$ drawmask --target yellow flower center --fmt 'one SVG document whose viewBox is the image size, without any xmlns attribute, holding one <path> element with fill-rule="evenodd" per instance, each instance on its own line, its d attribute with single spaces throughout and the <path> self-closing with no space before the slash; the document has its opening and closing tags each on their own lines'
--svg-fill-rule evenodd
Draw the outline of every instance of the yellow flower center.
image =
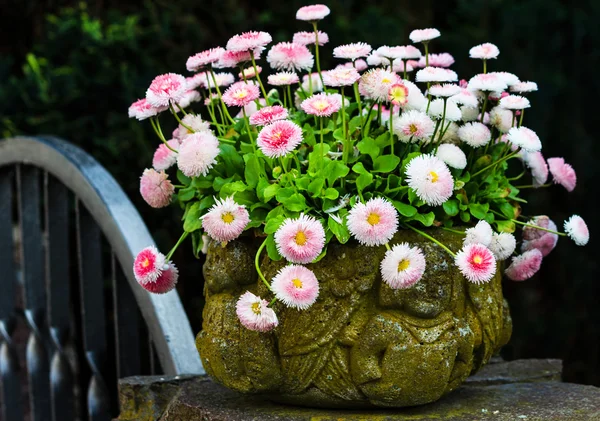
<svg viewBox="0 0 600 421">
<path fill-rule="evenodd" d="M 259 302 L 256 302 L 251 305 L 252 312 L 253 311 L 255 314 L 260 315 L 261 313 L 261 306 Z"/>
<path fill-rule="evenodd" d="M 437 173 L 433 171 L 430 171 L 429 174 L 431 182 L 434 183 L 438 181 L 439 177 Z"/>
<path fill-rule="evenodd" d="M 480 255 L 475 255 L 473 258 L 473 263 L 477 264 L 481 264 L 483 261 L 483 257 Z"/>
<path fill-rule="evenodd" d="M 303 286 L 303 284 L 301 280 L 297 278 L 296 278 L 292 280 L 293 285 L 297 288 L 302 288 Z"/>
<path fill-rule="evenodd" d="M 417 132 L 418 130 L 417 126 L 414 124 L 410 124 L 409 127 L 409 132 L 413 134 Z"/>
<path fill-rule="evenodd" d="M 295 240 L 296 244 L 302 246 L 306 244 L 307 240 L 307 238 L 304 232 L 300 231 L 298 231 L 295 237 Z"/>
<path fill-rule="evenodd" d="M 231 224 L 234 220 L 235 219 L 232 213 L 228 212 L 225 212 L 221 217 L 224 223 L 225 222 L 227 224 Z"/>
<path fill-rule="evenodd" d="M 142 267 L 145 268 L 146 268 L 150 265 L 150 261 L 147 257 L 142 263 Z"/>
<path fill-rule="evenodd" d="M 367 222 L 372 226 L 379 224 L 380 220 L 380 216 L 378 214 L 374 213 L 370 213 L 367 219 Z"/>
<path fill-rule="evenodd" d="M 320 111 L 322 111 L 328 108 L 329 104 L 327 101 L 322 100 L 314 102 L 314 107 Z"/>
<path fill-rule="evenodd" d="M 236 91 L 233 95 L 236 99 L 244 99 L 248 94 L 249 93 L 245 90 L 238 90 L 240 91 Z"/>
<path fill-rule="evenodd" d="M 408 259 L 404 259 L 400 261 L 398 265 L 398 272 L 401 272 L 406 270 L 410 266 L 410 262 Z"/>
<path fill-rule="evenodd" d="M 388 78 L 386 77 L 381 80 L 381 81 L 383 84 L 387 84 L 391 83 L 391 80 Z"/>
</svg>

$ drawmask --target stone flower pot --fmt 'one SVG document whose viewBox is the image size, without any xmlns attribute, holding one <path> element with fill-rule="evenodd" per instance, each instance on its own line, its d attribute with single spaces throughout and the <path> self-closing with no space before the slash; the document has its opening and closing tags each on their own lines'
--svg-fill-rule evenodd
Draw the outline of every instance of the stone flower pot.
<svg viewBox="0 0 600 421">
<path fill-rule="evenodd" d="M 512 328 L 508 307 L 503 297 L 500 272 L 487 284 L 478 285 L 468 282 L 453 264 L 453 259 L 438 246 L 411 231 L 400 231 L 391 243 L 407 242 L 421 247 L 426 256 L 427 268 L 423 278 L 409 290 L 394 290 L 382 282 L 379 267 L 386 248 L 362 246 L 352 240 L 346 244 L 330 243 L 325 259 L 310 265 L 320 282 L 320 292 L 317 302 L 307 310 L 301 311 L 289 308 L 278 302 L 274 308 L 281 324 L 270 333 L 259 333 L 245 329 L 237 319 L 235 308 L 238 297 L 247 290 L 270 300 L 272 296 L 259 280 L 254 268 L 254 257 L 262 239 L 246 238 L 231 242 L 225 248 L 218 244 L 211 244 L 204 267 L 206 305 L 203 311 L 203 330 L 198 334 L 196 342 L 204 367 L 213 379 L 231 389 L 244 393 L 264 394 L 274 401 L 316 407 L 402 407 L 430 403 L 459 387 L 464 380 L 484 365 L 499 348 L 508 342 Z M 427 232 L 455 250 L 461 249 L 462 237 L 445 231 L 432 229 Z M 272 262 L 264 252 L 260 266 L 267 279 L 271 279 L 286 261 Z"/>
</svg>

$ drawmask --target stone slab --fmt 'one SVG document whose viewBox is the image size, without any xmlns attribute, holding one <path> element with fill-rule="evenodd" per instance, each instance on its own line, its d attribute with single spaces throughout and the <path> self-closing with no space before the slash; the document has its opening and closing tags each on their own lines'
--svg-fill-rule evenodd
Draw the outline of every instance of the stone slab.
<svg viewBox="0 0 600 421">
<path fill-rule="evenodd" d="M 516 383 L 531 382 L 556 381 L 560 381 L 562 372 L 562 361 L 557 359 L 523 359 L 525 360 L 504 361 L 500 360 L 486 365 L 477 373 L 466 380 L 465 385 L 473 386 L 478 385 L 486 385 Z"/>
</svg>

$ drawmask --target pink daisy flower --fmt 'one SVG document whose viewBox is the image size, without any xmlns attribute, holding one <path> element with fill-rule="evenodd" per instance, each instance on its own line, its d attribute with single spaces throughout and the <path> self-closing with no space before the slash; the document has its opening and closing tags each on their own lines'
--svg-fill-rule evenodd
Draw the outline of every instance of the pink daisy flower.
<svg viewBox="0 0 600 421">
<path fill-rule="evenodd" d="M 177 159 L 177 165 L 184 175 L 191 177 L 197 177 L 201 175 L 205 176 L 214 165 L 217 164 L 216 158 L 220 152 L 218 139 L 212 134 L 208 132 L 201 132 L 188 135 L 180 147 Z"/>
<path fill-rule="evenodd" d="M 471 78 L 468 83 L 468 89 L 473 90 L 479 90 L 487 92 L 501 92 L 505 90 L 508 86 L 505 81 L 500 78 L 497 74 L 491 73 L 485 74 L 479 74 Z"/>
<path fill-rule="evenodd" d="M 445 121 L 452 121 L 450 122 L 458 121 L 462 119 L 462 113 L 460 109 L 455 102 L 449 101 L 444 102 L 444 100 L 440 98 L 431 101 L 429 107 L 428 114 L 432 117 L 437 120 L 441 120 L 443 117 Z"/>
<path fill-rule="evenodd" d="M 369 66 L 374 66 L 372 67 L 381 66 L 388 67 L 389 65 L 389 61 L 383 57 L 379 55 L 376 51 L 373 51 L 367 58 L 367 62 Z"/>
<path fill-rule="evenodd" d="M 554 158 L 549 158 L 547 161 L 548 166 L 553 178 L 553 182 L 556 184 L 561 184 L 567 191 L 571 192 L 576 188 L 577 177 L 575 171 L 571 165 L 566 163 L 563 158 L 556 157 Z"/>
<path fill-rule="evenodd" d="M 523 236 L 523 240 L 520 251 L 525 252 L 534 249 L 539 249 L 543 257 L 547 256 L 555 247 L 558 241 L 558 234 L 528 226 L 525 226 L 522 232 Z M 535 216 L 528 224 L 548 229 L 553 231 L 557 231 L 557 225 L 545 215 Z"/>
<path fill-rule="evenodd" d="M 496 272 L 496 261 L 491 251 L 486 246 L 477 243 L 464 246 L 462 250 L 455 255 L 455 264 L 468 281 L 478 284 L 489 282 Z"/>
<path fill-rule="evenodd" d="M 201 96 L 199 92 L 195 90 L 189 90 L 185 92 L 183 97 L 178 102 L 179 107 L 184 108 L 184 109 L 191 105 L 191 103 L 195 102 L 199 102 L 201 100 Z"/>
<path fill-rule="evenodd" d="M 427 105 L 428 101 L 418 86 L 412 82 L 408 80 L 402 80 L 401 83 L 405 85 L 408 89 L 408 102 L 403 106 L 403 110 L 415 110 L 420 111 L 425 110 Z"/>
<path fill-rule="evenodd" d="M 383 280 L 393 289 L 402 289 L 411 287 L 421 279 L 425 271 L 426 263 L 422 250 L 417 247 L 412 247 L 407 243 L 394 245 L 392 249 L 387 251 L 384 258 L 381 262 L 381 272 Z"/>
<path fill-rule="evenodd" d="M 436 157 L 440 159 L 448 165 L 449 167 L 459 169 L 464 169 L 467 164 L 467 159 L 465 153 L 457 146 L 453 144 L 448 143 L 439 145 L 436 155 Z"/>
<path fill-rule="evenodd" d="M 420 199 L 433 206 L 440 206 L 452 196 L 454 185 L 454 181 L 449 169 L 445 163 L 441 160 L 432 155 L 424 154 L 414 158 L 407 164 L 406 169 L 407 184 L 412 188 Z"/>
<path fill-rule="evenodd" d="M 228 72 L 218 72 L 220 73 L 215 73 L 215 78 L 216 82 L 219 87 L 223 87 L 228 86 L 234 83 L 235 81 L 234 75 Z M 214 82 L 212 78 L 213 77 L 209 77 L 207 84 L 207 87 L 212 88 L 214 88 Z"/>
<path fill-rule="evenodd" d="M 460 88 L 460 91 L 450 97 L 449 100 L 458 104 L 464 105 L 470 107 L 478 107 L 479 102 L 477 96 L 471 91 L 465 88 Z"/>
<path fill-rule="evenodd" d="M 252 56 L 256 60 L 260 59 L 261 49 L 256 49 L 251 51 L 235 51 L 225 50 L 222 54 L 218 62 L 213 66 L 220 68 L 231 68 L 236 67 L 240 64 L 252 61 Z"/>
<path fill-rule="evenodd" d="M 409 35 L 409 37 L 413 43 L 421 42 L 425 43 L 440 36 L 441 35 L 440 31 L 434 28 L 427 28 L 425 29 L 413 30 Z"/>
<path fill-rule="evenodd" d="M 529 81 L 525 82 L 519 82 L 514 84 L 510 86 L 510 91 L 516 93 L 521 93 L 521 94 L 533 92 L 538 90 L 538 88 L 537 83 Z"/>
<path fill-rule="evenodd" d="M 403 46 L 397 47 L 397 58 L 403 60 L 410 60 L 408 61 L 419 60 L 422 56 L 421 51 L 417 48 L 411 45 L 406 45 L 408 46 Z M 431 53 L 430 56 L 431 58 Z"/>
<path fill-rule="evenodd" d="M 400 77 L 394 72 L 379 68 L 370 70 L 361 76 L 359 87 L 359 91 L 367 98 L 380 102 L 386 102 L 388 99 L 389 90 L 392 86 L 401 82 Z"/>
<path fill-rule="evenodd" d="M 268 307 L 269 303 L 260 297 L 255 295 L 248 291 L 241 295 L 236 304 L 236 313 L 242 325 L 250 330 L 261 332 L 267 332 L 278 326 L 278 320 L 274 311 Z"/>
<path fill-rule="evenodd" d="M 418 82 L 454 82 L 458 81 L 458 76 L 454 71 L 447 69 L 439 67 L 434 67 L 430 66 L 424 68 L 417 71 L 415 80 Z"/>
<path fill-rule="evenodd" d="M 549 171 L 548 166 L 541 152 L 523 152 L 523 160 L 527 166 L 531 171 L 533 179 L 533 184 L 536 186 L 540 186 L 546 183 L 548 177 Z"/>
<path fill-rule="evenodd" d="M 168 178 L 168 176 L 164 171 L 158 172 L 153 169 L 145 169 L 140 179 L 140 193 L 144 200 L 153 208 L 161 208 L 169 205 L 174 191 L 174 187 Z"/>
<path fill-rule="evenodd" d="M 169 149 L 165 144 L 161 143 L 156 150 L 153 156 L 153 160 L 152 164 L 153 168 L 157 171 L 162 171 L 166 170 L 175 164 L 177 157 L 177 153 Z M 172 139 L 167 141 L 168 145 L 173 149 L 178 150 L 180 143 L 178 139 Z"/>
<path fill-rule="evenodd" d="M 181 141 L 182 141 L 189 135 L 193 133 L 204 132 L 208 132 L 212 134 L 210 127 L 210 123 L 202 119 L 200 115 L 188 114 L 181 119 L 183 124 L 184 124 L 193 130 L 193 132 L 190 131 L 185 127 L 181 124 L 173 131 L 173 136 Z"/>
<path fill-rule="evenodd" d="M 507 133 L 512 128 L 513 120 L 513 113 L 509 110 L 499 107 L 494 107 L 491 111 L 489 115 L 489 124 L 496 128 L 502 133 Z"/>
<path fill-rule="evenodd" d="M 393 72 L 400 73 L 406 71 L 407 73 L 415 71 L 414 70 L 414 68 L 410 60 L 405 63 L 405 62 L 398 59 L 393 61 L 393 65 L 392 70 Z"/>
<path fill-rule="evenodd" d="M 508 95 L 501 98 L 498 105 L 503 108 L 511 110 L 522 110 L 530 107 L 530 102 L 527 98 L 517 95 Z"/>
<path fill-rule="evenodd" d="M 434 132 L 435 124 L 431 118 L 426 114 L 420 111 L 410 110 L 402 113 L 402 114 L 393 125 L 394 134 L 398 136 L 399 140 L 405 143 L 411 142 L 414 143 L 418 141 L 426 142 L 430 139 Z M 409 96 L 411 91 L 409 87 Z"/>
<path fill-rule="evenodd" d="M 322 252 L 325 241 L 325 232 L 321 223 L 312 217 L 302 214 L 296 219 L 286 218 L 275 233 L 274 237 L 279 253 L 289 261 L 293 263 L 299 263 L 306 264 L 311 262 Z"/>
<path fill-rule="evenodd" d="M 489 75 L 495 76 L 497 77 L 505 83 L 509 87 L 520 82 L 519 78 L 515 75 L 511 73 L 507 72 L 490 72 Z"/>
<path fill-rule="evenodd" d="M 578 215 L 572 215 L 568 220 L 564 222 L 564 230 L 568 235 L 577 245 L 582 246 L 586 245 L 589 240 L 589 231 L 587 226 L 584 220 Z"/>
<path fill-rule="evenodd" d="M 480 220 L 474 227 L 470 228 L 465 231 L 465 237 L 463 241 L 463 245 L 475 244 L 478 243 L 483 245 L 487 247 L 491 244 L 493 237 L 493 230 L 490 224 L 484 220 Z"/>
<path fill-rule="evenodd" d="M 478 148 L 484 146 L 490 142 L 491 138 L 491 133 L 489 129 L 486 125 L 479 122 L 470 122 L 460 127 L 458 131 L 458 136 L 460 140 L 466 143 L 470 146 L 474 148 Z"/>
<path fill-rule="evenodd" d="M 528 152 L 535 152 L 540 151 L 542 147 L 541 142 L 539 138 L 535 132 L 527 127 L 522 126 L 520 127 L 512 127 L 508 132 L 507 140 Z"/>
<path fill-rule="evenodd" d="M 256 70 L 259 75 L 262 71 L 262 67 L 258 65 L 257 64 L 255 72 L 254 67 L 251 67 L 243 69 L 241 73 L 237 74 L 240 79 L 244 79 L 244 76 L 247 80 L 248 79 L 256 77 L 256 72 Z"/>
<path fill-rule="evenodd" d="M 381 46 L 375 51 L 378 55 L 385 58 L 389 60 L 401 59 L 404 55 L 405 51 L 405 47 L 399 46 Z"/>
<path fill-rule="evenodd" d="M 352 60 L 355 60 L 361 57 L 367 57 L 373 48 L 369 44 L 362 42 L 357 42 L 359 43 L 354 43 L 342 45 L 334 48 L 333 52 L 333 56 L 337 58 Z"/>
<path fill-rule="evenodd" d="M 323 93 L 319 94 L 315 94 L 301 102 L 301 108 L 305 113 L 321 117 L 328 117 L 340 110 L 342 103 L 341 95 L 337 94 L 332 94 Z"/>
<path fill-rule="evenodd" d="M 535 248 L 513 258 L 511 264 L 505 271 L 506 276 L 513 281 L 523 281 L 532 277 L 540 269 L 543 258 L 542 254 L 539 250 Z"/>
<path fill-rule="evenodd" d="M 248 31 L 234 36 L 228 40 L 226 47 L 227 50 L 237 52 L 247 52 L 253 50 L 262 49 L 273 40 L 272 39 L 271 35 L 266 32 L 258 31 Z"/>
<path fill-rule="evenodd" d="M 177 267 L 170 261 L 165 263 L 160 274 L 157 279 L 153 283 L 152 281 L 146 282 L 138 282 L 143 288 L 152 293 L 159 294 L 163 294 L 168 292 L 175 288 L 177 283 L 179 273 Z"/>
<path fill-rule="evenodd" d="M 234 117 L 239 119 L 244 118 L 244 110 L 247 117 L 250 117 L 257 112 L 259 108 L 258 109 L 257 101 L 261 108 L 267 105 L 266 101 L 264 98 L 260 98 L 257 100 L 249 103 L 243 107 L 243 110 L 240 110 L 236 116 Z"/>
<path fill-rule="evenodd" d="M 258 86 L 254 84 L 243 82 L 237 82 L 232 85 L 223 93 L 222 98 L 223 101 L 226 105 L 231 106 L 243 107 L 259 98 L 260 94 L 260 90 Z"/>
<path fill-rule="evenodd" d="M 315 4 L 302 7 L 297 11 L 296 15 L 296 19 L 304 21 L 315 22 L 321 20 L 330 14 L 330 9 L 326 5 L 320 4 Z"/>
<path fill-rule="evenodd" d="M 146 93 L 146 99 L 149 104 L 155 107 L 168 107 L 170 103 L 177 103 L 182 99 L 187 89 L 185 77 L 181 75 L 173 73 L 167 73 L 154 78 Z"/>
<path fill-rule="evenodd" d="M 197 71 L 213 63 L 217 63 L 220 59 L 225 50 L 221 47 L 215 47 L 201 52 L 189 57 L 186 63 L 186 67 L 188 71 Z"/>
<path fill-rule="evenodd" d="M 206 83 L 207 73 L 205 72 L 200 72 L 202 73 L 197 73 L 190 77 L 186 77 L 186 85 L 189 91 L 190 90 L 200 88 L 205 88 L 207 87 Z"/>
<path fill-rule="evenodd" d="M 133 269 L 134 275 L 139 284 L 145 284 L 154 282 L 158 279 L 162 272 L 166 263 L 165 256 L 161 253 L 153 246 L 149 246 L 140 251 L 134 260 Z"/>
<path fill-rule="evenodd" d="M 312 32 L 304 31 L 294 33 L 292 42 L 296 44 L 303 45 L 311 45 L 316 43 L 316 35 L 313 30 Z M 318 30 L 318 38 L 319 46 L 322 46 L 330 41 L 327 33 Z"/>
<path fill-rule="evenodd" d="M 365 204 L 358 202 L 349 212 L 347 218 L 347 225 L 350 232 L 360 243 L 369 246 L 379 246 L 383 245 L 391 240 L 397 231 L 398 223 L 397 211 L 389 201 L 380 197 L 369 199 Z"/>
<path fill-rule="evenodd" d="M 516 240 L 513 234 L 502 232 L 504 233 L 493 233 L 491 241 L 489 247 L 497 261 L 501 261 L 505 260 L 510 257 L 516 248 Z"/>
<path fill-rule="evenodd" d="M 299 82 L 299 78 L 297 74 L 293 72 L 280 72 L 268 76 L 268 84 L 275 86 L 282 86 L 291 85 Z"/>
<path fill-rule="evenodd" d="M 356 68 L 357 71 L 361 72 L 365 70 L 367 70 L 368 66 L 367 62 L 362 59 L 358 59 L 353 62 L 349 62 L 344 64 L 345 67 L 352 67 Z"/>
<path fill-rule="evenodd" d="M 388 99 L 393 105 L 397 106 L 401 106 L 405 105 L 408 101 L 408 89 L 403 83 L 398 83 L 391 86 L 388 93 Z"/>
<path fill-rule="evenodd" d="M 493 44 L 489 43 L 485 43 L 472 47 L 469 52 L 470 57 L 476 59 L 493 59 L 497 58 L 500 52 L 497 46 Z"/>
<path fill-rule="evenodd" d="M 232 196 L 222 199 L 215 198 L 215 203 L 206 214 L 201 217 L 202 222 L 202 226 L 207 235 L 216 241 L 223 243 L 229 242 L 239 237 L 246 227 L 250 220 L 248 212 L 244 205 L 240 205 L 235 202 Z"/>
<path fill-rule="evenodd" d="M 325 85 L 333 87 L 348 86 L 353 84 L 361 78 L 361 77 L 357 70 L 353 67 L 342 67 L 332 70 L 328 71 L 323 74 L 323 80 Z"/>
<path fill-rule="evenodd" d="M 303 141 L 302 130 L 295 122 L 287 120 L 280 120 L 266 126 L 259 132 L 257 140 L 257 145 L 266 157 L 275 158 L 284 156 L 296 148 Z"/>
<path fill-rule="evenodd" d="M 439 54 L 429 54 L 429 66 L 433 67 L 442 68 L 447 68 L 451 66 L 455 63 L 455 59 L 451 54 L 447 53 L 441 53 Z M 420 56 L 417 67 L 426 68 L 426 59 L 424 56 Z"/>
<path fill-rule="evenodd" d="M 314 61 L 313 55 L 305 45 L 287 42 L 282 42 L 274 45 L 269 51 L 267 57 L 267 61 L 273 69 L 279 70 L 298 71 L 309 70 L 313 67 Z"/>
<path fill-rule="evenodd" d="M 249 124 L 257 126 L 264 126 L 272 123 L 279 120 L 285 120 L 288 116 L 288 110 L 276 104 L 275 106 L 270 106 L 264 107 L 259 110 L 255 113 L 249 118 Z"/>
<path fill-rule="evenodd" d="M 272 281 L 271 288 L 276 298 L 287 306 L 301 310 L 305 310 L 315 303 L 319 293 L 319 284 L 314 272 L 305 267 L 298 265 L 289 265 L 279 270 L 279 271 Z"/>
<path fill-rule="evenodd" d="M 437 84 L 429 87 L 428 93 L 436 97 L 446 98 L 454 96 L 460 94 L 462 90 L 458 85 L 452 84 Z M 452 101 L 455 102 L 457 101 Z"/>
<path fill-rule="evenodd" d="M 138 100 L 131 105 L 128 110 L 128 114 L 129 118 L 135 118 L 140 121 L 157 115 L 161 112 L 165 111 L 168 107 L 163 106 L 159 107 L 155 107 L 150 104 L 145 98 Z"/>
</svg>

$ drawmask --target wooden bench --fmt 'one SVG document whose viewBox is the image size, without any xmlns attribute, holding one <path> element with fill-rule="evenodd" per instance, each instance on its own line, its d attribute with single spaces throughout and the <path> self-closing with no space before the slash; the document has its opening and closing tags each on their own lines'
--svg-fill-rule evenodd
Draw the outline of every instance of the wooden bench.
<svg viewBox="0 0 600 421">
<path fill-rule="evenodd" d="M 140 374 L 204 374 L 194 343 L 194 336 L 176 291 L 163 295 L 151 295 L 138 285 L 132 274 L 133 260 L 138 251 L 154 242 L 139 214 L 112 176 L 91 156 L 65 141 L 50 136 L 10 138 L 0 141 L 0 371 L 1 419 L 6 421 L 41 420 L 67 421 L 75 419 L 110 420 L 118 415 L 117 379 Z"/>
</svg>

